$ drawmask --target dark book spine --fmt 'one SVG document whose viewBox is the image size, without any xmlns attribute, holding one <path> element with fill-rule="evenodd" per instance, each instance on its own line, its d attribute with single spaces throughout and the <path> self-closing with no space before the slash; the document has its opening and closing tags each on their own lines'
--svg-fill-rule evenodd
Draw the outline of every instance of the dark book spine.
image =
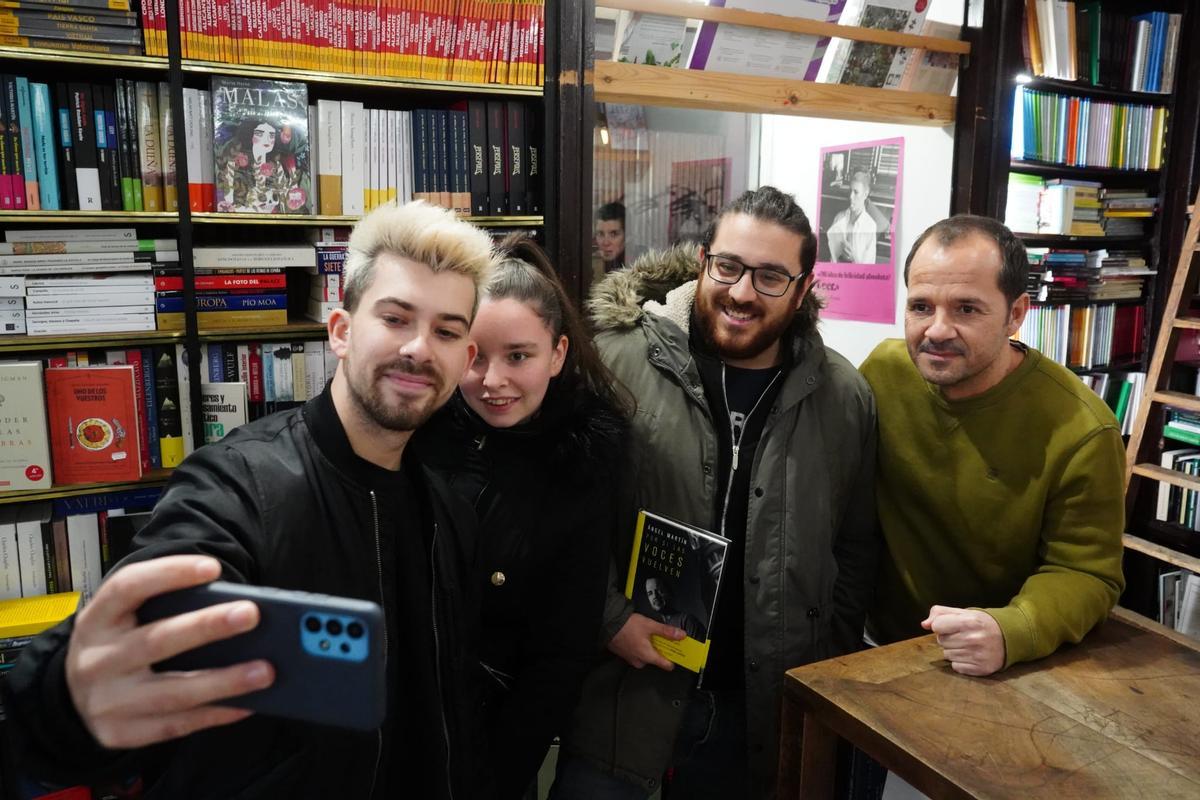
<svg viewBox="0 0 1200 800">
<path fill-rule="evenodd" d="M 72 83 L 68 88 L 71 106 L 72 140 L 75 158 L 75 170 L 80 210 L 102 210 L 102 204 L 94 123 L 92 116 L 93 105 L 90 86 L 86 84 Z"/>
<path fill-rule="evenodd" d="M 8 139 L 9 172 L 11 179 L 14 208 L 18 210 L 26 210 L 28 206 L 25 194 L 24 155 L 21 141 L 19 112 L 17 95 L 16 76 L 7 74 L 4 77 L 4 99 L 5 121 Z"/>
<path fill-rule="evenodd" d="M 452 206 L 460 213 L 468 215 L 472 213 L 468 169 L 469 158 L 467 141 L 468 133 L 467 112 L 457 110 L 449 112 L 453 137 L 453 156 L 451 160 L 453 183 Z"/>
<path fill-rule="evenodd" d="M 449 147 L 447 133 L 447 112 L 440 110 L 432 110 L 430 114 L 434 132 L 433 163 L 434 187 L 438 205 L 447 208 L 452 207 L 449 198 L 448 165 Z"/>
<path fill-rule="evenodd" d="M 431 201 L 428 177 L 428 112 L 423 109 L 417 109 L 412 112 L 413 146 L 414 199 L 420 199 Z"/>
<path fill-rule="evenodd" d="M 10 138 L 8 134 L 7 94 L 3 89 L 2 85 L 6 76 L 0 76 L 0 209 L 11 210 L 16 208 L 13 190 L 13 182 L 14 178 L 12 168 Z"/>
<path fill-rule="evenodd" d="M 59 174 L 61 186 L 65 193 L 64 210 L 80 210 L 76 174 L 73 141 L 73 128 L 70 98 L 66 84 L 55 84 L 59 139 L 57 148 L 59 157 Z"/>
<path fill-rule="evenodd" d="M 505 139 L 506 124 L 505 105 L 503 101 L 494 101 L 490 100 L 485 103 L 487 107 L 488 175 L 489 215 L 502 216 L 508 214 L 508 199 L 506 194 L 505 155 L 506 146 Z"/>
<path fill-rule="evenodd" d="M 533 104 L 524 104 L 524 113 L 526 121 L 526 146 L 527 150 L 526 167 L 526 206 L 528 214 L 539 215 L 543 213 L 543 205 L 542 176 L 540 170 L 541 158 L 543 150 L 542 133 L 538 111 Z"/>
<path fill-rule="evenodd" d="M 129 211 L 133 209 L 127 206 L 124 188 L 119 125 L 117 121 L 116 102 L 116 94 L 113 86 L 103 86 L 102 90 L 104 105 L 104 117 L 106 132 L 106 141 L 109 152 L 109 162 L 111 166 L 109 182 L 109 190 L 114 200 L 114 208 Z M 130 193 L 129 201 L 133 199 Z"/>
<path fill-rule="evenodd" d="M 141 153 L 138 134 L 136 84 L 133 80 L 126 79 L 122 82 L 125 95 L 125 107 L 126 111 L 125 128 L 126 137 L 129 144 L 129 153 L 131 176 L 131 185 L 135 210 L 144 211 L 143 186 L 141 171 Z"/>
<path fill-rule="evenodd" d="M 151 469 L 158 469 L 162 467 L 161 453 L 159 445 L 159 431 L 157 415 L 158 405 L 155 392 L 155 374 L 153 354 L 151 348 L 140 348 L 140 358 L 142 365 L 141 373 L 143 384 L 144 411 L 147 421 L 147 429 L 149 433 L 149 450 Z"/>
<path fill-rule="evenodd" d="M 142 44 L 142 35 L 139 29 L 121 26 L 99 25 L 70 22 L 46 18 L 28 18 L 17 20 L 16 24 L 0 28 L 2 35 L 70 41 L 93 42 L 129 46 Z"/>
<path fill-rule="evenodd" d="M 110 159 L 111 154 L 108 144 L 108 132 L 105 115 L 103 86 L 93 84 L 91 88 L 92 108 L 92 118 L 97 158 L 101 203 L 103 210 L 119 210 L 119 197 L 114 197 L 112 190 L 112 173 L 115 168 Z"/>
<path fill-rule="evenodd" d="M 518 101 L 509 101 L 505 103 L 507 120 L 505 165 L 509 202 L 509 213 L 516 215 L 525 215 L 529 213 L 526 206 L 526 167 L 524 162 L 526 153 L 525 142 L 526 136 L 523 104 Z"/>
<path fill-rule="evenodd" d="M 114 88 L 105 93 L 112 96 L 112 107 L 115 113 L 117 153 L 117 159 L 122 206 L 125 211 L 137 211 L 134 201 L 132 182 L 132 174 L 127 126 L 127 113 L 125 93 L 122 79 L 117 78 Z"/>
<path fill-rule="evenodd" d="M 475 216 L 487 216 L 490 211 L 488 196 L 488 174 L 487 169 L 488 159 L 486 105 L 483 100 L 470 100 L 468 104 L 468 147 L 469 151 L 468 166 L 471 201 L 471 214 Z"/>
</svg>

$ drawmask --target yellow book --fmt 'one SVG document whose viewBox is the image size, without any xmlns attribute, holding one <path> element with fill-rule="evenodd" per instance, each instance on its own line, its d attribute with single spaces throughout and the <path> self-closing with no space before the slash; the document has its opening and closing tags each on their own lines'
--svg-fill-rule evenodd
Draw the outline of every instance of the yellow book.
<svg viewBox="0 0 1200 800">
<path fill-rule="evenodd" d="M 694 672 L 701 672 L 706 664 L 712 641 L 709 634 L 719 596 L 720 580 L 729 540 L 697 527 L 642 510 L 639 514 L 624 596 L 632 601 L 636 612 L 654 620 L 683 630 L 688 635 L 678 641 L 652 635 L 652 644 L 665 658 Z"/>
<path fill-rule="evenodd" d="M 286 309 L 256 309 L 254 310 L 214 311 L 200 312 L 198 316 L 198 326 L 201 330 L 283 326 L 288 322 Z M 185 316 L 183 312 L 158 312 L 156 316 L 157 330 L 184 330 Z"/>
<path fill-rule="evenodd" d="M 81 596 L 79 592 L 67 592 L 55 594 L 18 598 L 0 601 L 0 639 L 4 639 L 36 635 L 54 626 L 76 611 Z"/>
</svg>

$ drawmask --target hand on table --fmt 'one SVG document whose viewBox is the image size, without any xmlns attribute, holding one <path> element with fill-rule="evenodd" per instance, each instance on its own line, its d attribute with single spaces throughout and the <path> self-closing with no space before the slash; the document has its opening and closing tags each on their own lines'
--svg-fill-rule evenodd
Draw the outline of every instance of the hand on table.
<svg viewBox="0 0 1200 800">
<path fill-rule="evenodd" d="M 974 676 L 988 676 L 998 671 L 1004 666 L 1006 654 L 1003 634 L 996 620 L 990 615 L 983 611 L 934 605 L 931 609 L 928 616 L 921 624 L 923 628 L 936 634 L 938 643 L 942 648 L 946 659 L 954 670 L 962 674 Z"/>
</svg>

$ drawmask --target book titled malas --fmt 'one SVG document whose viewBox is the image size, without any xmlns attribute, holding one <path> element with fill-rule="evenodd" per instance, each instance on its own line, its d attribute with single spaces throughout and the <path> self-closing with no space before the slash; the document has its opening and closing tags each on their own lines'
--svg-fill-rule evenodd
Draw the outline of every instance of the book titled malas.
<svg viewBox="0 0 1200 800">
<path fill-rule="evenodd" d="M 52 457 L 56 482 L 62 484 L 135 480 L 142 476 L 135 370 L 132 365 L 52 368 L 45 371 L 45 379 Z"/>
<path fill-rule="evenodd" d="M 652 644 L 665 658 L 694 672 L 700 672 L 706 664 L 711 643 L 710 634 L 729 540 L 706 530 L 643 510 L 639 513 L 625 592 L 626 597 L 633 601 L 635 611 L 656 621 L 682 629 L 688 635 L 679 642 L 652 635 Z"/>
<path fill-rule="evenodd" d="M 303 83 L 214 76 L 212 80 L 214 177 L 217 211 L 283 214 L 312 214 L 309 162 L 308 102 L 307 87 Z"/>
<path fill-rule="evenodd" d="M 42 366 L 40 362 L 0 363 L 0 492 L 12 490 L 49 488 L 51 484 L 51 461 L 47 435 L 47 424 L 42 387 Z"/>
</svg>

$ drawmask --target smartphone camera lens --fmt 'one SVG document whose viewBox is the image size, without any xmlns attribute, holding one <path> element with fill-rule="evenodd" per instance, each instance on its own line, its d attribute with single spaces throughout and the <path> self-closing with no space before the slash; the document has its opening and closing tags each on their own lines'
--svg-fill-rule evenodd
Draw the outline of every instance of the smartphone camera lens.
<svg viewBox="0 0 1200 800">
<path fill-rule="evenodd" d="M 307 616 L 304 620 L 304 624 L 307 631 L 311 633 L 316 633 L 320 631 L 322 627 L 321 621 L 316 616 Z"/>
<path fill-rule="evenodd" d="M 348 636 L 353 639 L 357 639 L 362 637 L 364 633 L 364 629 L 361 623 L 355 622 L 351 622 L 346 629 Z"/>
<path fill-rule="evenodd" d="M 336 619 L 329 619 L 326 623 L 326 630 L 329 635 L 336 636 L 342 632 L 342 625 L 340 621 Z"/>
</svg>

